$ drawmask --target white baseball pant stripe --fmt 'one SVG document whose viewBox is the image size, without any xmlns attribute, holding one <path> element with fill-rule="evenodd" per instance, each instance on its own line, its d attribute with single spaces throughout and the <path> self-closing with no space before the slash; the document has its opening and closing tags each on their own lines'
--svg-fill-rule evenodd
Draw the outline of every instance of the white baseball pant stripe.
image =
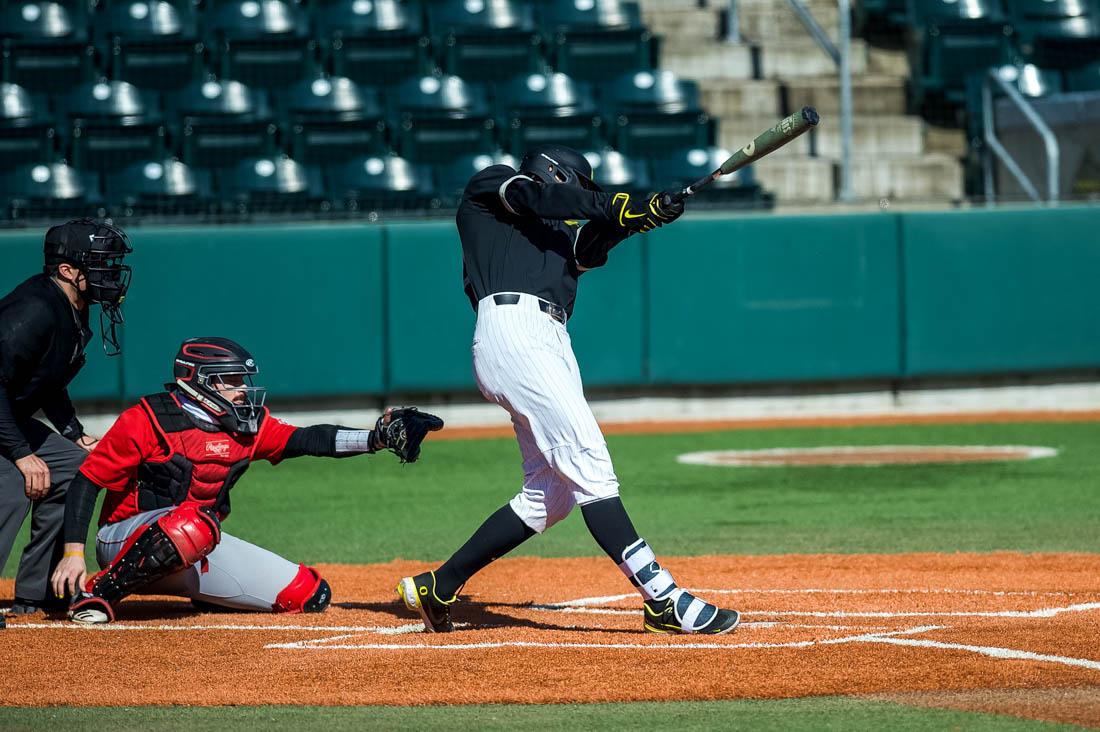
<svg viewBox="0 0 1100 732">
<path fill-rule="evenodd" d="M 279 555 L 223 532 L 219 543 L 204 561 L 170 575 L 142 590 L 138 594 L 151 594 L 181 596 L 233 609 L 271 611 L 277 595 L 297 576 L 299 567 Z M 97 533 L 96 554 L 101 569 L 110 564 L 131 534 L 141 527 L 151 523 L 173 508 L 169 507 L 141 513 L 128 519 L 103 526 Z"/>
<path fill-rule="evenodd" d="M 524 293 L 495 293 L 520 295 L 516 304 L 496 304 L 492 295 L 480 300 L 472 350 L 475 376 L 482 395 L 509 411 L 523 458 L 524 484 L 509 505 L 531 529 L 541 533 L 570 513 L 574 506 L 618 496 L 619 486 L 604 437 L 584 396 L 580 372 L 566 327 L 539 309 L 539 298 Z"/>
</svg>

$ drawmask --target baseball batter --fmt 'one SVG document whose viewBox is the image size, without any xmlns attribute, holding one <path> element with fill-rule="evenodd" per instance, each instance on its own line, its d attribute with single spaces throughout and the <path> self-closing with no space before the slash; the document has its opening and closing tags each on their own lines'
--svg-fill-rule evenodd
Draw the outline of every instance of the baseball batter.
<svg viewBox="0 0 1100 732">
<path fill-rule="evenodd" d="M 737 611 L 720 609 L 680 588 L 635 529 L 619 496 L 619 485 L 603 435 L 585 399 L 580 373 L 567 330 L 581 273 L 605 264 L 610 250 L 629 236 L 671 223 L 683 213 L 683 205 L 659 194 L 646 198 L 602 191 L 591 179 L 591 166 L 581 154 L 562 146 L 543 146 L 527 152 L 518 171 L 502 164 L 477 172 L 467 185 L 456 217 L 463 248 L 465 290 L 477 315 L 472 351 L 475 375 L 482 395 L 509 411 L 523 458 L 524 483 L 513 499 L 490 516 L 452 557 L 436 570 L 401 579 L 396 590 L 408 607 L 420 613 L 427 631 L 453 631 L 450 611 L 458 592 L 478 570 L 560 521 L 578 504 L 590 533 L 643 597 L 644 629 L 653 633 L 730 633 L 740 621 Z"/>
<path fill-rule="evenodd" d="M 443 427 L 440 419 L 412 408 L 387 410 L 371 431 L 325 424 L 298 428 L 271 416 L 264 405 L 266 390 L 251 383 L 258 370 L 251 354 L 230 339 L 210 337 L 185 340 L 174 361 L 174 381 L 166 391 L 151 395 L 122 413 L 85 462 L 68 490 L 65 507 L 65 555 L 51 579 L 56 596 L 73 595 L 69 618 L 85 625 L 111 622 L 121 599 L 134 592 L 183 596 L 197 602 L 235 609 L 287 613 L 323 611 L 331 600 L 330 586 L 314 569 L 222 532 L 221 525 L 230 512 L 230 490 L 255 460 L 279 461 L 302 455 L 344 457 L 390 448 L 404 461 L 416 461 L 426 433 Z M 103 570 L 87 579 L 83 547 L 98 491 L 106 490 L 96 541 L 97 562 Z"/>
</svg>

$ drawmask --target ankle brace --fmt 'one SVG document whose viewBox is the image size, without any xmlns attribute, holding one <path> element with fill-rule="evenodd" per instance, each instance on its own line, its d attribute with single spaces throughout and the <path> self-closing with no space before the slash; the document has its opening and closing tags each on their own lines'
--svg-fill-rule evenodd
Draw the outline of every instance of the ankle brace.
<svg viewBox="0 0 1100 732">
<path fill-rule="evenodd" d="M 639 539 L 623 551 L 623 560 L 618 565 L 620 569 L 635 586 L 646 600 L 662 600 L 673 594 L 677 586 L 670 572 L 659 565 L 653 551 L 643 539 Z"/>
</svg>

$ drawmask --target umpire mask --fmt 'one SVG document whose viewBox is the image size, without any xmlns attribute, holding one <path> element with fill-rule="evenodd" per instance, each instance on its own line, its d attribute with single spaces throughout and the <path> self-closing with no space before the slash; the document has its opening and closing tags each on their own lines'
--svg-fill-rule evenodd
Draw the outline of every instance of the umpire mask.
<svg viewBox="0 0 1100 732">
<path fill-rule="evenodd" d="M 259 372 L 254 360 L 243 347 L 229 339 L 217 337 L 190 338 L 181 345 L 174 362 L 174 385 L 210 415 L 226 431 L 246 435 L 258 434 L 266 397 L 266 388 L 253 385 L 253 377 Z"/>
<path fill-rule="evenodd" d="M 83 295 L 87 301 L 101 305 L 100 322 L 104 351 L 109 356 L 117 356 L 121 351 L 116 328 L 124 322 L 121 307 L 130 284 L 131 268 L 123 263 L 124 257 L 133 251 L 125 232 L 115 226 L 92 219 L 79 219 L 52 227 L 46 233 L 44 245 L 45 272 L 50 275 L 58 264 L 66 263 L 76 267 L 85 277 L 87 288 Z"/>
<path fill-rule="evenodd" d="M 568 147 L 557 145 L 541 145 L 529 150 L 520 163 L 519 171 L 532 176 L 545 184 L 554 183 L 573 185 L 597 192 L 602 190 L 592 179 L 592 166 L 581 153 Z"/>
</svg>

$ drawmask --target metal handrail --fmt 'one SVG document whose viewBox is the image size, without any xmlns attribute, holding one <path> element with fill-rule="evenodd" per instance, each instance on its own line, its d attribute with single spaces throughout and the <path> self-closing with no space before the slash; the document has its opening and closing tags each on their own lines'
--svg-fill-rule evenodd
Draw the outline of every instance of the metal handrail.
<svg viewBox="0 0 1100 732">
<path fill-rule="evenodd" d="M 982 114 L 984 143 L 997 156 L 1033 201 L 1041 202 L 1041 196 L 1037 188 L 996 136 L 993 117 L 994 113 L 991 81 L 995 82 L 1013 102 L 1036 130 L 1043 141 L 1047 158 L 1047 180 L 1048 202 L 1057 203 L 1060 196 L 1060 149 L 1056 136 L 1033 107 L 1016 88 L 1001 77 L 997 68 L 989 70 L 983 80 L 982 91 L 983 110 Z M 992 205 L 995 201 L 994 181 L 992 160 L 987 153 L 983 161 L 983 169 L 986 203 Z"/>
<path fill-rule="evenodd" d="M 787 0 L 804 26 L 817 43 L 832 59 L 838 68 L 840 95 L 841 156 L 839 200 L 844 201 L 851 201 L 854 197 L 851 187 L 852 103 L 850 56 L 851 37 L 850 20 L 850 0 L 838 0 L 838 36 L 839 48 L 831 40 L 801 0 Z"/>
</svg>

